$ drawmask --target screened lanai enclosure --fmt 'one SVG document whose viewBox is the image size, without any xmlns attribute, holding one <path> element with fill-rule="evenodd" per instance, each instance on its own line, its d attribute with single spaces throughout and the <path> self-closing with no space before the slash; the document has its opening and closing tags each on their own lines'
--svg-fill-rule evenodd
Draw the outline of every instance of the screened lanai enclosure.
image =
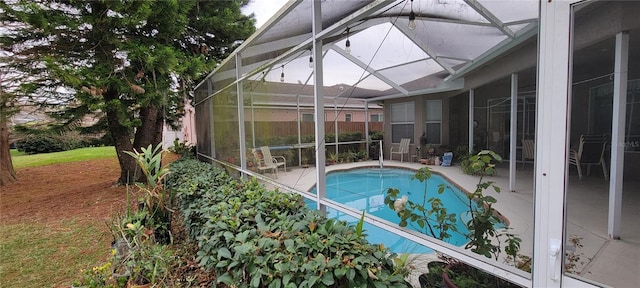
<svg viewBox="0 0 640 288">
<path fill-rule="evenodd" d="M 370 215 L 364 217 L 367 223 L 391 235 L 398 235 L 526 287 L 640 287 L 640 228 L 636 223 L 640 217 L 640 58 L 640 4 L 635 1 L 434 0 L 342 1 L 334 0 L 289 1 L 194 89 L 198 159 L 216 164 L 241 177 L 257 177 L 267 185 L 305 196 L 314 208 L 360 218 L 359 204 L 339 203 L 325 197 L 327 173 L 362 166 L 382 170 L 391 166 L 414 170 L 425 166 L 425 159 L 451 151 L 457 156 L 489 148 L 504 157 L 497 174 L 488 178 L 501 186 L 495 206 L 509 221 L 509 227 L 522 238 L 521 254 L 531 257 L 532 272 L 521 271 L 501 259 L 493 260 Z M 465 191 L 475 190 L 476 177 L 463 174 L 455 162 L 452 167 L 430 166 Z M 264 159 L 270 155 L 282 166 L 264 168 Z M 568 253 L 583 256 L 576 267 L 564 256 Z M 409 139 L 409 150 L 397 154 L 404 139 Z M 342 193 L 359 193 L 360 184 Z M 376 199 L 368 198 L 362 202 L 371 207 Z"/>
</svg>

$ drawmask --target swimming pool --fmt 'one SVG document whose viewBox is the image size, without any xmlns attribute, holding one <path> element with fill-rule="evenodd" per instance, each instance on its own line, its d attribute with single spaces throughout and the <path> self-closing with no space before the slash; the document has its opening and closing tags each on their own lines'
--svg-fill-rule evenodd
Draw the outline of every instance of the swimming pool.
<svg viewBox="0 0 640 288">
<path fill-rule="evenodd" d="M 386 168 L 365 168 L 328 173 L 326 179 L 326 197 L 332 200 L 358 210 L 365 210 L 367 214 L 376 216 L 396 224 L 399 222 L 399 218 L 394 210 L 385 205 L 384 201 L 388 188 L 399 188 L 400 196 L 407 195 L 410 200 L 416 203 L 422 203 L 425 189 L 425 185 L 417 180 L 410 180 L 416 172 L 402 169 Z M 463 236 L 468 231 L 460 219 L 468 209 L 465 202 L 459 199 L 466 199 L 465 194 L 441 176 L 433 173 L 427 184 L 427 199 L 434 197 L 440 198 L 449 212 L 458 215 L 457 226 L 459 233 L 454 233 L 448 242 L 454 245 L 460 246 L 466 243 L 467 239 Z M 370 224 L 364 223 L 368 241 L 372 243 L 382 243 L 396 253 L 433 253 L 431 249 Z M 327 217 L 340 219 L 352 223 L 357 223 L 358 219 L 332 209 L 327 208 Z M 439 195 L 437 192 L 439 184 L 443 184 L 452 189 L 445 189 L 444 193 Z M 308 207 L 315 208 L 315 202 L 307 199 Z M 406 226 L 411 229 L 422 232 L 409 226 Z M 310 191 L 315 194 L 315 187 Z"/>
</svg>

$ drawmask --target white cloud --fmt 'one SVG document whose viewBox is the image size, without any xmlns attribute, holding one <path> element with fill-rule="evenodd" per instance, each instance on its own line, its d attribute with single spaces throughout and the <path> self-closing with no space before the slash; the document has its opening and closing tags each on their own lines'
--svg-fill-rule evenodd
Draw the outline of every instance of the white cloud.
<svg viewBox="0 0 640 288">
<path fill-rule="evenodd" d="M 251 0 L 249 4 L 242 8 L 242 12 L 247 15 L 254 13 L 256 20 L 256 28 L 259 28 L 265 23 L 280 9 L 289 1 L 286 0 Z"/>
</svg>

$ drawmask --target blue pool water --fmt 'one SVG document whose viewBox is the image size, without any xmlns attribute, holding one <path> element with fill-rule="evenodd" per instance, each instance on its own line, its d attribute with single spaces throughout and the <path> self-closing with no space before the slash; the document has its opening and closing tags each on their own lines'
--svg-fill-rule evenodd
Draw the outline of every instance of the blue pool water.
<svg viewBox="0 0 640 288">
<path fill-rule="evenodd" d="M 416 172 L 401 169 L 385 168 L 367 168 L 328 173 L 326 180 L 326 197 L 332 200 L 361 211 L 365 210 L 367 214 L 376 216 L 396 224 L 399 223 L 399 218 L 394 210 L 384 204 L 384 199 L 389 188 L 396 188 L 400 190 L 399 197 L 407 195 L 410 200 L 416 203 L 422 203 L 425 189 L 425 185 L 417 180 L 410 180 Z M 459 233 L 454 232 L 452 238 L 447 242 L 459 246 L 464 244 L 466 240 L 463 234 L 468 231 L 462 223 L 465 219 L 465 211 L 468 211 L 467 203 L 460 199 L 466 199 L 466 195 L 441 176 L 434 173 L 427 182 L 427 200 L 432 197 L 439 197 L 450 214 L 454 213 L 458 216 L 457 223 Z M 382 243 L 396 253 L 432 253 L 433 250 L 397 235 L 372 225 L 365 223 L 367 238 L 370 243 Z M 336 218 L 351 223 L 355 223 L 360 220 L 331 209 L 327 209 L 327 217 Z M 443 194 L 438 195 L 437 191 L 440 184 L 444 184 L 448 187 Z M 315 201 L 306 200 L 309 207 L 315 209 L 316 205 Z M 421 232 L 419 227 L 412 228 L 409 224 L 408 228 Z M 315 194 L 316 191 L 314 187 L 311 192 Z M 430 204 L 426 203 L 425 207 L 428 208 Z"/>
</svg>

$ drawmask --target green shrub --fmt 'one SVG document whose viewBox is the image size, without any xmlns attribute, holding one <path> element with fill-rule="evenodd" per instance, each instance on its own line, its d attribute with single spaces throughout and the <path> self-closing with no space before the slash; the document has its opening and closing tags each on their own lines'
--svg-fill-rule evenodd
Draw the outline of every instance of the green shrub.
<svg viewBox="0 0 640 288">
<path fill-rule="evenodd" d="M 33 134 L 25 137 L 16 143 L 16 148 L 20 151 L 29 154 L 33 154 L 57 152 L 71 150 L 85 147 L 85 144 L 81 137 L 74 135 L 67 135 L 63 136 L 52 134 Z"/>
<path fill-rule="evenodd" d="M 58 137 L 50 135 L 29 135 L 24 138 L 16 143 L 16 148 L 20 151 L 30 154 L 57 152 L 64 151 L 65 149 L 65 145 L 63 141 Z"/>
<path fill-rule="evenodd" d="M 177 154 L 183 156 L 181 157 L 195 158 L 195 146 L 187 143 L 186 141 L 180 142 L 178 138 L 176 138 L 173 142 L 173 146 L 169 147 L 168 149 L 169 151 Z"/>
<path fill-rule="evenodd" d="M 372 141 L 379 140 L 383 140 L 384 136 L 384 135 L 382 131 L 369 131 L 370 138 Z"/>
<path fill-rule="evenodd" d="M 174 190 L 183 214 L 189 237 L 198 244 L 197 259 L 201 266 L 214 271 L 218 282 L 237 287 L 409 287 L 404 278 L 406 270 L 394 267 L 393 260 L 395 256 L 382 246 L 369 244 L 361 233 L 344 222 L 326 218 L 315 212 L 307 209 L 299 195 L 282 193 L 278 191 L 268 191 L 254 179 L 245 181 L 232 179 L 222 170 L 194 160 L 186 160 L 173 163 L 170 168 L 172 172 L 167 178 L 166 187 Z"/>
<path fill-rule="evenodd" d="M 115 142 L 113 138 L 110 133 L 106 133 L 98 138 L 94 137 L 86 137 L 84 141 L 85 145 L 88 147 L 112 146 L 114 146 Z"/>
</svg>

